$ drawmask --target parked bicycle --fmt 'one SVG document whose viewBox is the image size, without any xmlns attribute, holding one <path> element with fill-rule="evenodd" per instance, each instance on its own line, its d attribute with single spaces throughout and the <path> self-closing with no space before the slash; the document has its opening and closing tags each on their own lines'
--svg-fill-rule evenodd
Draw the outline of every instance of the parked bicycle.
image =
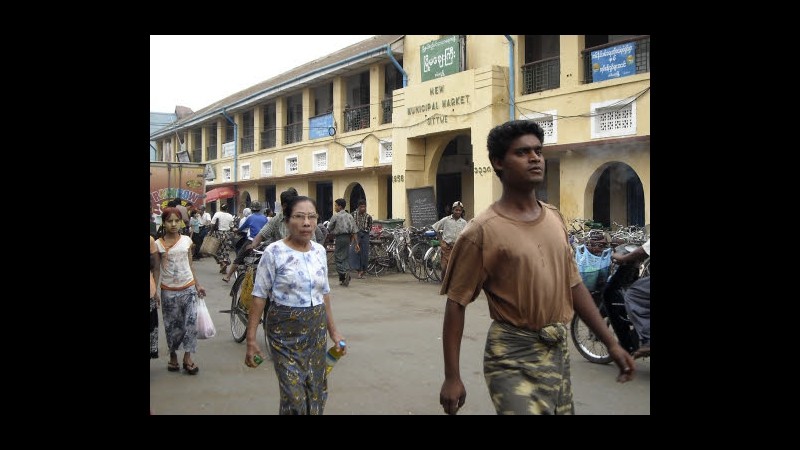
<svg viewBox="0 0 800 450">
<path fill-rule="evenodd" d="M 232 276 L 235 279 L 230 291 L 231 300 L 230 319 L 231 332 L 235 342 L 240 343 L 245 340 L 248 322 L 249 310 L 250 303 L 252 300 L 252 290 L 258 264 L 263 253 L 263 251 L 252 249 L 248 255 L 244 257 L 244 264 L 240 265 Z M 268 309 L 269 299 L 264 310 L 263 316 L 259 322 L 264 327 L 264 337 L 266 346 L 269 349 L 266 326 L 266 314 Z"/>
<path fill-rule="evenodd" d="M 430 247 L 427 249 L 422 261 L 422 267 L 423 267 L 428 279 L 437 282 L 442 281 L 443 277 L 441 262 L 441 247 L 439 237 L 435 231 L 432 230 L 426 233 L 426 237 L 430 238 L 429 243 Z"/>
</svg>

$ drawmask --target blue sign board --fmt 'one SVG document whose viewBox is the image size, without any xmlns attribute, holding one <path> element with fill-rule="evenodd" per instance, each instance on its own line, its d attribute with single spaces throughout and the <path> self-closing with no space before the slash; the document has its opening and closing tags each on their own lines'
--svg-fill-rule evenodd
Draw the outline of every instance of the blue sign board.
<svg viewBox="0 0 800 450">
<path fill-rule="evenodd" d="M 636 73 L 635 53 L 636 47 L 636 43 L 632 42 L 591 52 L 592 70 L 592 80 L 595 82 L 632 75 Z"/>
<path fill-rule="evenodd" d="M 313 117 L 309 119 L 309 139 L 316 139 L 318 138 L 331 136 L 336 132 L 333 128 L 333 113 Z"/>
</svg>

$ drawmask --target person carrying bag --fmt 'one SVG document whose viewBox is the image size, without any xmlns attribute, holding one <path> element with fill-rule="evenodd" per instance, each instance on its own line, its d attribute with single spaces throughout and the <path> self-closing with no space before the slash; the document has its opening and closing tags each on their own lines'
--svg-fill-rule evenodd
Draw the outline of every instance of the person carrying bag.
<svg viewBox="0 0 800 450">
<path fill-rule="evenodd" d="M 216 255 L 221 244 L 220 240 L 212 234 L 207 234 L 203 240 L 200 250 L 200 256 L 212 256 Z"/>
</svg>

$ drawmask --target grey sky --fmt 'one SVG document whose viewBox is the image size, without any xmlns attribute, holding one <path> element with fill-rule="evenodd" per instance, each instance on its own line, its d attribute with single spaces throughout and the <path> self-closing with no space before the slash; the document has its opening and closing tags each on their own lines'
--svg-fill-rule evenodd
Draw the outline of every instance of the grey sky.
<svg viewBox="0 0 800 450">
<path fill-rule="evenodd" d="M 189 36 L 162 36 L 150 35 L 150 112 L 160 112 L 173 113 L 176 105 L 185 106 L 197 111 L 227 96 L 296 67 L 371 37 L 370 35 L 293 35 L 209 36 L 205 35 Z"/>
</svg>

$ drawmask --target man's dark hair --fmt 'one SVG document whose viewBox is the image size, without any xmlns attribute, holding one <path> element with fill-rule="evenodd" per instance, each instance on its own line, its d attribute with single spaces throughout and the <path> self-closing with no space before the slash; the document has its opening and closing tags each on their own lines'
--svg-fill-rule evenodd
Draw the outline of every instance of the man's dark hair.
<svg viewBox="0 0 800 450">
<path fill-rule="evenodd" d="M 543 144 L 544 138 L 544 133 L 541 127 L 535 122 L 527 120 L 515 120 L 506 122 L 493 128 L 489 133 L 487 139 L 487 146 L 490 162 L 495 159 L 502 160 L 510 146 L 512 141 L 523 135 L 530 134 L 534 134 Z M 502 170 L 494 170 L 498 177 L 502 178 Z"/>
<path fill-rule="evenodd" d="M 358 200 L 357 204 L 358 206 L 365 205 L 366 205 L 366 200 L 362 198 Z"/>
<path fill-rule="evenodd" d="M 346 206 L 346 201 L 344 198 L 340 198 L 335 200 L 335 203 L 344 209 Z"/>
<path fill-rule="evenodd" d="M 289 202 L 290 199 L 299 195 L 298 194 L 297 190 L 293 187 L 291 187 L 286 190 L 282 192 L 281 192 L 280 196 L 281 204 L 283 205 Z"/>
</svg>

